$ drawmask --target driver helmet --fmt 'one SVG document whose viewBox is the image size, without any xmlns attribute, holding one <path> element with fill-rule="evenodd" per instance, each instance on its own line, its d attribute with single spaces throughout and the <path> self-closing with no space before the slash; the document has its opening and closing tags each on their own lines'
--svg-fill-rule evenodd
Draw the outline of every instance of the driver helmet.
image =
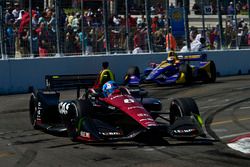
<svg viewBox="0 0 250 167">
<path fill-rule="evenodd" d="M 118 84 L 114 81 L 109 81 L 107 82 L 103 85 L 102 90 L 105 96 L 106 97 L 111 94 L 118 88 Z"/>
<path fill-rule="evenodd" d="M 168 63 L 173 64 L 175 60 L 174 61 L 174 57 L 170 56 L 172 57 L 168 57 L 167 60 Z"/>
<path fill-rule="evenodd" d="M 174 51 L 171 51 L 168 53 L 167 62 L 172 64 L 173 63 L 174 63 L 176 59 L 176 55 Z"/>
</svg>

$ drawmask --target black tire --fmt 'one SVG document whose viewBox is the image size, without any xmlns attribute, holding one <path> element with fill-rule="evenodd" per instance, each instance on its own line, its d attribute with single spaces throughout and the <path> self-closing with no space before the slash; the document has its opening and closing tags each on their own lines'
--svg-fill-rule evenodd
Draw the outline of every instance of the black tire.
<svg viewBox="0 0 250 167">
<path fill-rule="evenodd" d="M 140 71 L 138 66 L 132 66 L 128 69 L 127 74 L 127 75 L 131 76 L 134 75 L 139 78 L 140 76 Z"/>
<path fill-rule="evenodd" d="M 38 126 L 36 125 L 36 121 L 38 109 L 38 103 L 37 99 L 33 93 L 30 98 L 29 105 L 29 114 L 31 125 L 32 125 L 34 129 L 38 129 Z"/>
<path fill-rule="evenodd" d="M 125 85 L 128 84 L 129 81 L 131 76 L 135 76 L 139 78 L 140 78 L 140 72 L 139 67 L 135 66 L 131 66 L 128 70 L 124 78 L 124 83 Z"/>
<path fill-rule="evenodd" d="M 184 64 L 180 66 L 179 69 L 180 74 L 183 73 L 184 73 L 186 82 L 184 83 L 187 85 L 191 84 L 193 80 L 192 75 L 192 69 L 188 64 Z"/>
<path fill-rule="evenodd" d="M 77 136 L 81 135 L 78 133 L 81 131 L 78 129 L 82 127 L 79 127 L 79 123 L 81 120 L 82 119 L 87 116 L 89 111 L 90 113 L 91 107 L 91 103 L 87 100 L 74 100 L 70 106 L 70 108 L 67 115 L 66 114 L 66 119 L 64 119 L 64 122 L 67 129 L 68 135 L 71 139 L 72 141 L 76 141 L 77 137 Z"/>
<path fill-rule="evenodd" d="M 201 126 L 202 126 L 200 121 L 199 120 L 198 116 L 200 116 L 200 115 L 197 104 L 196 103 L 192 98 L 177 98 L 173 100 L 172 101 L 170 105 L 170 124 L 172 125 L 178 117 L 189 116 L 193 115 L 197 121 L 200 125 Z"/>
<path fill-rule="evenodd" d="M 210 61 L 210 69 L 211 77 L 209 79 L 209 83 L 214 83 L 216 80 L 216 67 L 214 61 Z"/>
</svg>

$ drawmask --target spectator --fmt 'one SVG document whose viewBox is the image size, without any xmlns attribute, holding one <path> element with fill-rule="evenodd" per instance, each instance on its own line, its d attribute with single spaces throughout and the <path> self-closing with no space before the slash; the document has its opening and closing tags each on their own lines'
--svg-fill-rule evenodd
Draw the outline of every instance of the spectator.
<svg viewBox="0 0 250 167">
<path fill-rule="evenodd" d="M 164 32 L 163 34 L 163 29 L 160 29 L 154 33 L 153 36 L 154 51 L 159 52 L 163 52 L 165 49 L 164 45 L 165 39 Z"/>
<path fill-rule="evenodd" d="M 161 14 L 159 19 L 158 20 L 157 26 L 160 30 L 162 27 L 162 30 L 165 26 L 165 19 L 164 15 Z"/>
<path fill-rule="evenodd" d="M 146 25 L 146 20 L 144 15 L 141 15 L 141 17 L 138 17 L 136 21 L 138 29 L 139 28 L 144 28 Z"/>
<path fill-rule="evenodd" d="M 6 15 L 5 13 L 5 18 L 4 23 L 7 24 L 8 24 L 10 20 L 15 20 L 15 18 L 13 14 L 12 13 L 11 7 L 10 6 L 7 10 Z"/>
<path fill-rule="evenodd" d="M 32 17 L 32 27 L 36 27 L 34 28 L 38 27 L 38 20 L 39 18 L 37 14 L 34 14 Z"/>
<path fill-rule="evenodd" d="M 115 79 L 115 77 L 113 73 L 109 68 L 109 62 L 106 61 L 102 63 L 102 69 L 99 73 L 98 77 L 94 86 L 94 89 L 101 89 L 104 84 L 108 81 L 114 81 Z"/>
<path fill-rule="evenodd" d="M 19 17 L 20 9 L 19 3 L 15 2 L 17 3 L 14 3 L 14 10 L 12 12 L 13 15 L 15 20 Z"/>
<path fill-rule="evenodd" d="M 72 22 L 74 18 L 75 13 L 73 12 L 71 12 L 67 17 L 67 25 L 72 25 Z"/>
<path fill-rule="evenodd" d="M 13 27 L 14 29 L 14 19 L 10 19 L 7 25 L 6 36 L 6 49 L 7 55 L 11 56 L 12 58 L 15 57 L 15 33 Z"/>
<path fill-rule="evenodd" d="M 141 46 L 141 40 L 140 36 L 141 38 L 140 34 L 140 30 L 138 28 L 134 35 L 133 41 L 134 45 L 134 49 L 140 46 Z"/>
<path fill-rule="evenodd" d="M 157 31 L 158 27 L 158 18 L 156 15 L 152 20 L 151 28 L 153 33 L 155 33 Z"/>
<path fill-rule="evenodd" d="M 227 14 L 230 15 L 234 15 L 234 8 L 232 0 L 229 4 L 229 6 L 227 8 Z"/>
<path fill-rule="evenodd" d="M 85 44 L 86 52 L 85 53 L 86 55 L 90 55 L 93 54 L 93 29 L 91 29 L 89 33 L 87 33 L 84 40 Z"/>
<path fill-rule="evenodd" d="M 104 32 L 102 27 L 101 27 L 97 29 L 97 52 L 100 53 L 104 52 Z"/>
<path fill-rule="evenodd" d="M 41 23 L 45 23 L 44 24 L 47 29 L 47 23 L 46 16 L 47 18 L 47 13 L 44 11 L 41 16 L 40 18 L 39 16 L 38 22 L 39 26 Z"/>
<path fill-rule="evenodd" d="M 172 32 L 171 34 L 172 30 L 170 27 L 169 30 L 168 35 L 167 33 L 165 37 L 166 45 L 166 51 L 173 50 L 171 51 L 176 51 L 177 47 L 176 39 L 175 38 L 172 34 Z"/>
<path fill-rule="evenodd" d="M 31 42 L 32 39 L 32 41 L 32 50 L 34 57 L 38 57 L 39 55 L 39 44 L 38 35 L 36 31 L 35 30 L 34 28 L 32 31 L 32 38 L 31 37 L 31 36 L 28 37 L 28 41 Z"/>
<path fill-rule="evenodd" d="M 41 22 L 40 25 L 40 27 L 35 31 L 38 33 L 39 45 L 39 56 L 42 57 L 47 57 L 48 55 L 48 51 L 49 43 L 48 38 L 49 40 L 48 36 L 48 32 L 45 24 L 46 24 L 45 22 Z"/>
<path fill-rule="evenodd" d="M 28 38 L 29 32 L 28 34 L 28 29 L 25 27 L 22 32 L 21 31 L 19 35 L 20 47 L 20 52 L 22 57 L 25 56 L 27 57 L 29 52 Z"/>
<path fill-rule="evenodd" d="M 73 18 L 71 26 L 74 32 L 78 32 L 77 31 L 80 26 L 80 13 L 76 13 L 74 18 Z"/>
<path fill-rule="evenodd" d="M 199 14 L 200 15 L 201 14 L 201 10 L 199 5 L 195 2 L 192 8 L 192 10 L 195 12 L 193 13 L 198 15 Z"/>
<path fill-rule="evenodd" d="M 68 25 L 67 30 L 67 31 L 65 39 L 65 51 L 66 55 L 70 55 L 76 52 L 76 48 L 75 41 L 76 40 L 74 31 L 73 30 L 72 26 Z"/>
</svg>

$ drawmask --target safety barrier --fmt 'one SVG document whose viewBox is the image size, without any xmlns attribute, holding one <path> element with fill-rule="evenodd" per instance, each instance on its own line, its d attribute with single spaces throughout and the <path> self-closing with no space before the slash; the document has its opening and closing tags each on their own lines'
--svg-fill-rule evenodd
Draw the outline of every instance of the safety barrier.
<svg viewBox="0 0 250 167">
<path fill-rule="evenodd" d="M 89 74 L 98 73 L 101 68 L 101 64 L 104 60 L 110 62 L 110 67 L 115 74 L 116 79 L 119 83 L 123 81 L 123 77 L 129 67 L 137 65 L 141 71 L 151 62 L 159 62 L 167 57 L 166 53 L 155 53 L 151 54 L 147 53 L 143 54 L 105 55 L 84 56 L 62 57 L 34 58 L 36 59 L 28 58 L 17 59 L 1 60 L 0 63 L 0 74 L 1 78 L 0 83 L 0 94 L 6 94 L 27 93 L 30 87 L 41 88 L 45 88 L 45 82 L 44 77 L 47 75 L 59 75 L 82 74 Z M 216 64 L 218 75 L 223 76 L 229 75 L 248 74 L 250 71 L 250 50 L 229 50 L 225 51 L 212 51 L 206 52 L 208 59 L 213 60 Z M 197 54 L 195 53 L 177 53 L 180 54 Z"/>
</svg>

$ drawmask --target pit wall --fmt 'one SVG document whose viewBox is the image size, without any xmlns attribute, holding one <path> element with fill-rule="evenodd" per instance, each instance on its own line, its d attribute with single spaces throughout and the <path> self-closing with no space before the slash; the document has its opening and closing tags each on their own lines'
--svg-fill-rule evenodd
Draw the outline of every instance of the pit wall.
<svg viewBox="0 0 250 167">
<path fill-rule="evenodd" d="M 40 89 L 45 87 L 44 75 L 59 75 L 82 74 L 97 74 L 101 69 L 101 63 L 104 61 L 109 61 L 111 70 L 115 73 L 115 75 L 117 82 L 123 82 L 123 77 L 130 66 L 138 66 L 143 73 L 143 69 L 151 62 L 159 62 L 167 57 L 167 53 L 154 53 L 150 54 L 146 54 L 138 54 L 134 55 L 130 54 L 118 55 L 102 55 L 86 56 L 64 57 L 35 58 L 33 59 L 18 59 L 0 60 L 0 74 L 1 78 L 0 83 L 0 94 L 5 94 L 28 93 L 30 86 Z M 248 74 L 250 71 L 250 50 L 231 50 L 229 51 L 212 51 L 206 52 L 209 60 L 213 60 L 215 62 L 217 70 L 219 76 L 226 76 L 231 75 Z M 196 53 L 178 53 L 179 55 L 194 54 L 198 54 Z"/>
</svg>

